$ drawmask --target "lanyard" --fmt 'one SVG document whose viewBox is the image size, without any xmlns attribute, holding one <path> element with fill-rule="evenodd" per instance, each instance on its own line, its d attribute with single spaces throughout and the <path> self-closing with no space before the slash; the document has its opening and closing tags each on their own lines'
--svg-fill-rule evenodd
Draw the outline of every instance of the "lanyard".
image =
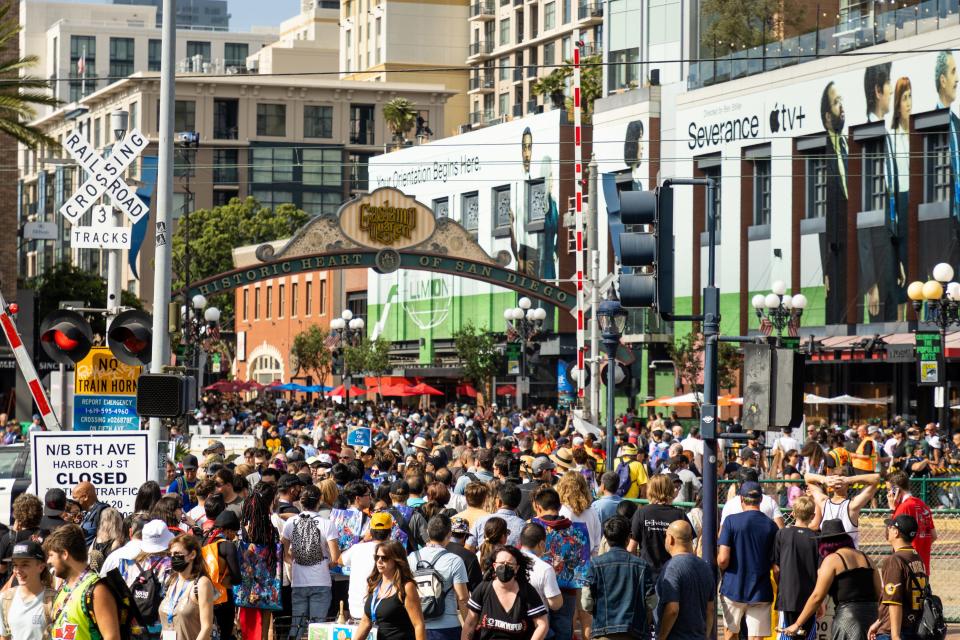
<svg viewBox="0 0 960 640">
<path fill-rule="evenodd" d="M 186 581 L 180 591 L 176 593 L 176 588 L 181 582 L 180 578 L 178 577 L 174 590 L 175 595 L 170 603 L 167 614 L 167 623 L 172 626 L 177 605 L 189 586 L 190 582 Z"/>
<path fill-rule="evenodd" d="M 378 583 L 371 595 L 370 609 L 371 611 L 370 616 L 372 624 L 376 625 L 376 612 L 379 605 L 383 599 L 379 598 L 379 592 L 382 582 Z"/>
<path fill-rule="evenodd" d="M 75 592 L 82 584 L 89 572 L 89 567 L 79 577 L 74 587 L 69 587 L 65 582 L 61 587 L 61 591 L 67 594 L 67 597 L 55 612 L 52 618 L 55 626 L 60 618 L 71 602 L 75 594 Z"/>
</svg>

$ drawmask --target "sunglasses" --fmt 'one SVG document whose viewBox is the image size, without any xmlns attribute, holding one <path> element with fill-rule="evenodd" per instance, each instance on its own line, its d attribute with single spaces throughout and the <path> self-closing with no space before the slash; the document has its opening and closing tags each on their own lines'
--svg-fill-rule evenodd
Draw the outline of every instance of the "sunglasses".
<svg viewBox="0 0 960 640">
<path fill-rule="evenodd" d="M 383 555 L 376 555 L 374 559 L 378 562 L 388 562 L 392 559 L 388 557 Z"/>
</svg>

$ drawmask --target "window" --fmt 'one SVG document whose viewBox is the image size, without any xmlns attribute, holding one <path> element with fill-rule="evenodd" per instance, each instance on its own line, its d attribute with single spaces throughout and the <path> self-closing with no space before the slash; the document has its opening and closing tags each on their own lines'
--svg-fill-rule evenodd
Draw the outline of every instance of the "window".
<svg viewBox="0 0 960 640">
<path fill-rule="evenodd" d="M 239 149 L 223 149 L 213 148 L 213 178 L 215 184 L 234 184 L 239 183 Z"/>
<path fill-rule="evenodd" d="M 309 138 L 332 138 L 333 134 L 333 106 L 326 106 L 308 105 L 304 107 L 304 137 Z"/>
<path fill-rule="evenodd" d="M 544 30 L 549 30 L 555 28 L 556 18 L 556 1 L 552 1 L 544 4 Z"/>
<path fill-rule="evenodd" d="M 340 186 L 342 182 L 341 164 L 342 160 L 342 152 L 338 149 L 316 149 L 304 148 L 302 152 L 302 169 L 303 173 L 302 184 L 313 186 Z"/>
<path fill-rule="evenodd" d="M 505 228 L 510 227 L 511 209 L 511 194 L 510 185 L 497 187 L 493 188 L 493 203 L 494 209 L 493 213 L 494 225 L 495 228 Z"/>
<path fill-rule="evenodd" d="M 721 226 L 721 172 L 719 167 L 714 167 L 704 171 L 705 177 L 710 177 L 714 179 L 715 188 L 711 190 L 705 189 L 705 198 L 709 198 L 712 190 L 713 200 L 713 205 L 715 213 L 717 238 L 719 242 Z M 705 200 L 704 219 L 707 219 L 710 204 L 709 200 Z M 707 228 L 705 223 L 704 229 Z"/>
<path fill-rule="evenodd" d="M 346 306 L 353 314 L 354 318 L 362 318 L 366 323 L 367 315 L 367 306 L 368 300 L 366 291 L 349 293 L 348 292 L 346 299 Z"/>
<path fill-rule="evenodd" d="M 313 284 L 312 280 L 308 280 L 305 284 L 305 315 L 309 316 L 312 314 L 313 304 Z"/>
<path fill-rule="evenodd" d="M 285 284 L 278 284 L 278 318 L 284 318 L 285 300 Z"/>
<path fill-rule="evenodd" d="M 769 225 L 771 221 L 771 162 L 768 158 L 762 160 L 758 160 L 753 163 L 754 169 L 753 185 L 754 199 L 754 206 L 753 225 Z"/>
<path fill-rule="evenodd" d="M 219 139 L 234 140 L 238 139 L 238 123 L 239 101 L 236 99 L 214 99 L 214 138 Z"/>
<path fill-rule="evenodd" d="M 510 23 L 509 18 L 499 21 L 499 45 L 503 46 L 509 44 L 510 38 Z"/>
<path fill-rule="evenodd" d="M 681 4 L 673 0 L 650 0 L 649 7 L 649 16 L 647 20 L 648 36 L 647 42 L 651 45 L 660 45 L 681 41 L 681 27 L 683 23 L 681 8 Z M 628 0 L 627 6 L 633 5 Z M 623 23 L 629 24 L 626 18 Z"/>
<path fill-rule="evenodd" d="M 544 221 L 546 214 L 549 203 L 544 180 L 527 182 L 527 223 Z"/>
<path fill-rule="evenodd" d="M 214 206 L 227 206 L 233 198 L 239 198 L 239 189 L 215 189 L 213 192 L 213 202 Z"/>
<path fill-rule="evenodd" d="M 617 51 L 612 51 L 609 56 L 611 62 L 608 75 L 609 79 L 609 90 L 614 91 L 638 86 L 640 78 L 639 48 L 630 48 Z"/>
<path fill-rule="evenodd" d="M 113 78 L 127 77 L 134 72 L 134 38 L 110 38 L 110 68 L 109 75 Z"/>
<path fill-rule="evenodd" d="M 273 309 L 273 288 L 271 284 L 266 287 L 266 318 L 271 320 Z"/>
<path fill-rule="evenodd" d="M 866 141 L 863 146 L 863 165 L 864 169 L 863 180 L 862 211 L 884 210 L 885 190 L 885 166 L 884 139 Z"/>
<path fill-rule="evenodd" d="M 150 39 L 148 43 L 148 71 L 158 72 L 161 71 L 162 51 L 162 41 L 158 39 Z"/>
<path fill-rule="evenodd" d="M 254 319 L 257 321 L 260 317 L 261 306 L 260 294 L 261 289 L 257 286 L 254 293 Z"/>
<path fill-rule="evenodd" d="M 186 48 L 186 54 L 188 58 L 192 58 L 198 55 L 201 56 L 204 63 L 210 63 L 212 58 L 211 53 L 211 42 L 193 41 L 187 41 Z"/>
<path fill-rule="evenodd" d="M 129 115 L 129 125 L 128 125 L 131 130 L 139 127 L 138 115 L 138 102 L 134 102 L 129 105 L 128 109 Z M 134 167 L 136 163 L 130 166 Z"/>
<path fill-rule="evenodd" d="M 572 60 L 572 41 L 570 36 L 568 36 L 561 39 L 561 56 L 563 61 Z M 568 22 L 569 20 L 565 18 L 564 22 Z"/>
<path fill-rule="evenodd" d="M 224 48 L 224 63 L 226 67 L 238 67 L 246 69 L 246 59 L 249 54 L 249 45 L 246 43 L 225 43 Z"/>
<path fill-rule="evenodd" d="M 432 203 L 432 208 L 436 218 L 445 218 L 449 217 L 449 199 L 445 197 L 443 198 L 434 199 Z"/>
<path fill-rule="evenodd" d="M 547 66 L 552 65 L 556 63 L 556 56 L 555 52 L 556 48 L 556 43 L 554 41 L 544 44 L 542 65 Z M 544 71 L 551 71 L 553 70 L 548 68 Z"/>
<path fill-rule="evenodd" d="M 273 209 L 283 204 L 289 204 L 294 203 L 293 193 L 290 191 L 254 190 L 251 194 L 262 206 Z"/>
<path fill-rule="evenodd" d="M 499 94 L 498 99 L 498 114 L 501 116 L 509 115 L 510 94 L 506 92 Z"/>
<path fill-rule="evenodd" d="M 101 118 L 94 119 L 94 130 L 93 141 L 94 147 L 99 148 L 101 147 Z"/>
<path fill-rule="evenodd" d="M 249 292 L 248 288 L 244 288 L 242 292 L 242 317 L 245 322 L 249 316 Z"/>
<path fill-rule="evenodd" d="M 250 377 L 262 384 L 267 385 L 277 380 L 282 379 L 283 373 L 283 364 L 275 357 L 268 355 L 262 355 L 253 360 L 250 366 Z"/>
<path fill-rule="evenodd" d="M 326 279 L 321 279 L 319 282 L 319 288 L 320 306 L 319 315 L 326 315 L 327 305 L 327 283 Z"/>
<path fill-rule="evenodd" d="M 944 131 L 925 136 L 924 173 L 924 201 L 928 203 L 949 201 L 951 188 L 950 173 L 950 151 L 948 141 L 948 133 Z"/>
<path fill-rule="evenodd" d="M 296 317 L 298 312 L 298 303 L 299 287 L 299 283 L 293 282 L 291 285 L 291 311 L 290 313 L 291 317 Z"/>
<path fill-rule="evenodd" d="M 374 145 L 374 133 L 375 109 L 373 105 L 352 105 L 350 107 L 350 144 Z"/>
<path fill-rule="evenodd" d="M 286 104 L 257 103 L 257 135 L 262 136 L 271 136 L 282 137 L 286 135 L 285 127 L 286 111 Z"/>
<path fill-rule="evenodd" d="M 477 192 L 461 195 L 462 201 L 461 209 L 462 213 L 462 226 L 467 230 L 473 232 L 477 232 L 479 228 L 479 197 Z"/>
<path fill-rule="evenodd" d="M 565 24 L 570 22 L 572 18 L 572 0 L 562 0 L 562 11 L 563 13 L 562 18 L 562 22 Z"/>
<path fill-rule="evenodd" d="M 827 160 L 823 157 L 811 157 L 806 160 L 806 208 L 805 215 L 806 219 L 822 218 L 826 216 L 827 170 Z"/>
<path fill-rule="evenodd" d="M 327 191 L 320 192 L 312 191 L 304 191 L 302 194 L 302 209 L 309 214 L 316 216 L 322 215 L 335 214 L 338 210 L 343 201 L 342 194 L 338 191 L 333 192 Z"/>
<path fill-rule="evenodd" d="M 293 182 L 294 147 L 279 147 L 275 148 L 263 147 L 253 147 L 251 151 L 252 183 L 262 183 Z"/>
<path fill-rule="evenodd" d="M 367 190 L 368 186 L 368 180 L 369 168 L 368 164 L 370 155 L 362 154 L 350 153 L 348 158 L 350 190 Z"/>
<path fill-rule="evenodd" d="M 70 45 L 70 78 L 75 79 L 70 82 L 70 101 L 76 101 L 96 90 L 96 36 L 71 36 Z M 85 70 L 82 75 L 78 70 L 78 61 L 84 59 Z"/>
<path fill-rule="evenodd" d="M 196 105 L 195 101 L 189 100 L 175 100 L 175 116 L 174 129 L 176 132 L 189 131 L 196 131 Z M 159 111 L 159 101 L 158 103 L 158 113 Z"/>
<path fill-rule="evenodd" d="M 510 79 L 509 58 L 501 58 L 498 62 L 499 72 L 498 76 L 500 81 L 509 81 Z"/>
</svg>

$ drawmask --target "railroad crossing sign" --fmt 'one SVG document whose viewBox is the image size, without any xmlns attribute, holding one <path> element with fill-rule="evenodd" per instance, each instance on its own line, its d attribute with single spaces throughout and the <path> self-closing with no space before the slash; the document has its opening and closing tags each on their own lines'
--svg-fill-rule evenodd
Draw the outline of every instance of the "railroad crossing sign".
<svg viewBox="0 0 960 640">
<path fill-rule="evenodd" d="M 78 131 L 71 132 L 64 141 L 64 146 L 70 155 L 91 175 L 65 203 L 60 209 L 60 213 L 74 225 L 78 224 L 82 215 L 104 195 L 108 195 L 111 199 L 112 203 L 123 211 L 133 224 L 149 213 L 147 205 L 136 195 L 136 191 L 125 183 L 122 177 L 123 172 L 149 144 L 146 138 L 135 128 L 120 142 L 113 146 L 111 155 L 105 160 L 96 150 Z"/>
</svg>

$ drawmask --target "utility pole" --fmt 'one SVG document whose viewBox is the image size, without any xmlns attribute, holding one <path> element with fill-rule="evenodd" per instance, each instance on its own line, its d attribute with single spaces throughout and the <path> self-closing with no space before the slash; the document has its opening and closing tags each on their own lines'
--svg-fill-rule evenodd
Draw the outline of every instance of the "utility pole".
<svg viewBox="0 0 960 640">
<path fill-rule="evenodd" d="M 593 417 L 593 422 L 597 427 L 600 423 L 600 391 L 599 369 L 600 337 L 598 311 L 600 300 L 600 258 L 598 240 L 599 236 L 598 227 L 598 164 L 593 153 L 588 168 L 588 227 L 587 246 L 590 256 L 590 308 L 591 312 L 590 331 L 590 376 L 588 413 Z"/>
<path fill-rule="evenodd" d="M 163 373 L 164 366 L 169 360 L 168 320 L 171 282 L 171 243 L 170 214 L 173 203 L 173 162 L 174 122 L 176 18 L 176 0 L 163 0 L 160 97 L 159 148 L 156 216 L 155 229 L 155 255 L 152 345 L 150 372 L 155 374 Z M 155 465 L 151 475 L 159 478 L 159 445 L 162 425 L 160 418 L 151 418 L 149 424 L 148 447 Z"/>
</svg>

